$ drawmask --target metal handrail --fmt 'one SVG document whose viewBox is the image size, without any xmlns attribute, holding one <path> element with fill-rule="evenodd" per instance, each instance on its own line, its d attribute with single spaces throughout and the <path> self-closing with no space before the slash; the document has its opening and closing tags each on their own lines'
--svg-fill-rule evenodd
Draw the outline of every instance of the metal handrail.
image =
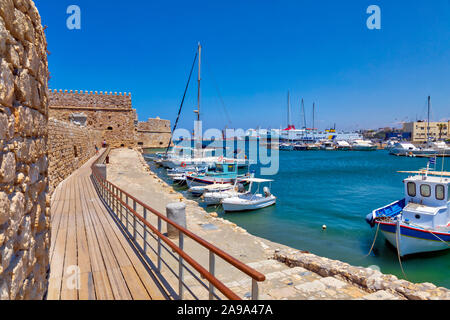
<svg viewBox="0 0 450 320">
<path fill-rule="evenodd" d="M 133 215 L 133 236 L 136 241 L 136 218 L 140 221 L 144 231 L 144 235 L 139 234 L 144 241 L 144 251 L 145 256 L 147 243 L 146 237 L 147 233 L 146 227 L 158 238 L 158 270 L 161 271 L 161 250 L 162 246 L 161 241 L 168 245 L 175 253 L 179 255 L 179 295 L 182 299 L 183 291 L 183 268 L 186 268 L 192 275 L 192 273 L 183 263 L 184 260 L 195 269 L 201 276 L 209 282 L 209 298 L 212 299 L 217 296 L 214 292 L 214 288 L 218 289 L 227 299 L 238 300 L 241 298 L 214 276 L 215 266 L 215 255 L 216 255 L 242 272 L 252 278 L 252 299 L 258 299 L 258 282 L 265 281 L 265 276 L 259 272 L 239 261 L 215 246 L 194 234 L 185 228 L 175 223 L 157 211 L 110 182 L 99 175 L 95 165 L 104 161 L 110 150 L 109 147 L 93 164 L 91 168 L 94 180 L 99 188 L 99 193 L 106 202 L 111 202 L 114 209 L 114 200 L 116 203 L 116 207 L 120 206 L 122 217 L 122 208 L 125 208 L 127 215 L 126 222 L 128 231 L 128 211 Z M 210 252 L 209 257 L 209 266 L 210 270 L 209 272 L 191 257 L 183 251 L 184 234 L 192 239 Z M 168 238 L 161 231 L 161 222 L 164 221 L 178 230 L 180 235 L 178 246 Z M 146 218 L 147 211 L 153 213 L 158 219 L 158 229 L 148 222 Z M 143 209 L 144 213 L 144 217 L 136 212 L 138 203 Z M 133 201 L 133 208 L 128 203 L 129 199 Z M 112 210 L 117 217 L 120 214 Z M 124 195 L 126 198 L 126 203 L 123 199 Z"/>
</svg>

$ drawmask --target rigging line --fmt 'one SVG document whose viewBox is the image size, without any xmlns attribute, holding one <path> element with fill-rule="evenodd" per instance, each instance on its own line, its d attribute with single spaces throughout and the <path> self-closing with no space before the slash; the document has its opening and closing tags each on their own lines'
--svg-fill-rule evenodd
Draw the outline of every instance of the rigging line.
<svg viewBox="0 0 450 320">
<path fill-rule="evenodd" d="M 185 99 L 186 95 L 190 82 L 195 64 L 197 60 L 198 55 L 198 51 L 195 55 L 194 59 L 190 72 L 188 80 L 183 96 L 181 104 L 179 109 L 177 118 L 173 128 L 170 140 L 165 153 L 167 155 L 169 149 L 173 139 L 173 135 L 177 127 L 180 116 Z"/>
<path fill-rule="evenodd" d="M 230 117 L 227 111 L 227 109 L 222 97 L 216 80 L 212 71 L 212 70 L 208 64 L 209 63 L 203 63 L 208 65 L 208 68 L 206 68 L 206 71 L 210 76 L 213 81 L 214 86 L 216 90 L 217 94 L 222 106 L 224 112 L 227 119 L 229 125 L 232 126 L 232 122 Z"/>
</svg>

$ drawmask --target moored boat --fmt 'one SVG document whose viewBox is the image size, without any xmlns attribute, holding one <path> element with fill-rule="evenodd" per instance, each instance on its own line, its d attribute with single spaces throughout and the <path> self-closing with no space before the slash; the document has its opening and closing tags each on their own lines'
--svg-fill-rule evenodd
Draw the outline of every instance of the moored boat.
<svg viewBox="0 0 450 320">
<path fill-rule="evenodd" d="M 418 253 L 444 250 L 450 248 L 450 199 L 449 194 L 450 176 L 450 172 L 439 172 L 429 171 L 428 168 L 420 171 L 408 171 L 403 173 L 415 174 L 404 180 L 405 198 L 375 210 L 365 218 L 366 220 L 373 228 L 376 224 L 388 242 L 397 248 L 399 256 L 403 256 Z"/>
<path fill-rule="evenodd" d="M 222 205 L 225 212 L 230 212 L 251 211 L 260 209 L 268 207 L 276 204 L 276 197 L 272 195 L 268 187 L 264 187 L 262 195 L 259 192 L 260 185 L 264 183 L 269 183 L 273 181 L 273 180 L 253 178 L 250 178 L 245 180 L 258 186 L 256 193 L 251 193 L 251 192 L 237 196 L 232 197 L 222 200 Z"/>
</svg>

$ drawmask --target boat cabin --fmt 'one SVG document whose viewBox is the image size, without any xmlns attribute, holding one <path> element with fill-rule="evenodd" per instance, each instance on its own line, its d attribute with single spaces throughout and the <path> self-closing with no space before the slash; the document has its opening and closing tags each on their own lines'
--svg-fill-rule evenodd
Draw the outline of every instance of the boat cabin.
<svg viewBox="0 0 450 320">
<path fill-rule="evenodd" d="M 435 228 L 439 226 L 447 226 L 449 218 L 450 204 L 449 188 L 450 182 L 450 177 L 446 176 L 438 176 L 434 173 L 427 172 L 423 174 L 410 177 L 404 180 L 405 192 L 405 201 L 406 205 L 403 211 L 403 217 L 405 221 L 414 224 L 419 224 L 425 227 Z"/>
</svg>

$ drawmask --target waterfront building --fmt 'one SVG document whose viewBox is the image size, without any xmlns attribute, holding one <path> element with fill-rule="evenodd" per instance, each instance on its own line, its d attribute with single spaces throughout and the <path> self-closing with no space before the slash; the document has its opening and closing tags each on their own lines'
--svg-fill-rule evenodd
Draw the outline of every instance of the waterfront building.
<svg viewBox="0 0 450 320">
<path fill-rule="evenodd" d="M 425 121 L 416 121 L 418 122 L 403 123 L 403 132 L 410 133 L 412 142 L 427 142 L 428 132 L 431 140 L 450 139 L 450 121 L 440 122 L 429 122 L 429 124 Z"/>
</svg>

